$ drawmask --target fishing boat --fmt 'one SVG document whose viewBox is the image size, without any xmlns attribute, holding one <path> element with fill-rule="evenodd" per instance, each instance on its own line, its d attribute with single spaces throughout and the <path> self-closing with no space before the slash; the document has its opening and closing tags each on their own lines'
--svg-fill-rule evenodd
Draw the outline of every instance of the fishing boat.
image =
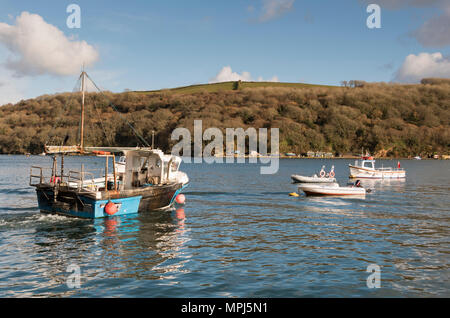
<svg viewBox="0 0 450 318">
<path fill-rule="evenodd" d="M 406 171 L 400 167 L 400 163 L 399 162 L 397 168 L 387 167 L 375 168 L 375 159 L 371 156 L 363 156 L 360 160 L 356 160 L 354 165 L 349 164 L 350 174 L 350 178 L 365 179 L 363 178 L 376 179 L 395 179 L 406 178 Z"/>
<path fill-rule="evenodd" d="M 303 184 L 298 186 L 299 193 L 301 190 L 308 196 L 360 196 L 366 194 L 366 190 L 363 188 L 358 180 L 354 185 L 342 187 L 338 183 L 324 185 L 320 184 Z"/>
<path fill-rule="evenodd" d="M 331 171 L 328 173 L 325 172 L 325 165 L 324 167 L 323 165 L 321 170 L 318 174 L 314 174 L 313 176 L 291 175 L 291 179 L 292 179 L 294 183 L 335 183 L 336 181 L 335 177 L 334 166 L 332 166 Z"/>
<path fill-rule="evenodd" d="M 60 146 L 45 146 L 45 153 L 52 156 L 52 163 L 51 167 L 32 166 L 30 170 L 30 185 L 36 188 L 39 210 L 44 213 L 62 214 L 67 216 L 92 219 L 143 212 L 167 210 L 173 206 L 176 196 L 189 184 L 189 179 L 185 172 L 178 171 L 182 160 L 179 156 L 167 155 L 159 149 L 155 149 L 153 143 L 151 147 L 84 147 L 83 131 L 85 98 L 85 82 L 88 76 L 83 70 L 81 75 L 82 99 L 81 115 L 80 144 L 72 146 L 65 146 L 66 139 Z M 64 157 L 69 153 L 90 156 L 89 158 L 104 158 L 105 166 L 100 175 L 90 172 L 82 164 L 79 170 L 64 168 Z M 123 156 L 116 163 L 116 157 L 119 153 Z"/>
</svg>

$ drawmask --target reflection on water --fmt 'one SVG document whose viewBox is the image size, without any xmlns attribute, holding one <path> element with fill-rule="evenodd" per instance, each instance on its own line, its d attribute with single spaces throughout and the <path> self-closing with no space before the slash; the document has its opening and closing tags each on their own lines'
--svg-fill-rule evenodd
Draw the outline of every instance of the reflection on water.
<svg viewBox="0 0 450 318">
<path fill-rule="evenodd" d="M 0 178 L 0 297 L 48 296 L 101 297 L 292 297 L 313 296 L 336 297 L 363 296 L 449 296 L 449 246 L 449 163 L 440 161 L 406 161 L 401 164 L 409 171 L 407 180 L 362 180 L 364 187 L 373 190 L 363 198 L 337 197 L 289 197 L 288 193 L 295 191 L 297 186 L 290 183 L 290 175 L 303 171 L 313 173 L 319 166 L 335 164 L 338 182 L 343 186 L 348 180 L 348 163 L 344 160 L 282 160 L 278 175 L 259 175 L 259 165 L 185 165 L 192 182 L 186 194 L 187 204 L 165 213 L 148 213 L 94 220 L 81 220 L 37 213 L 34 189 L 25 187 L 30 164 L 39 164 L 43 157 L 16 157 L 12 166 L 9 157 L 0 157 Z M 382 289 L 368 289 L 366 267 L 376 263 L 381 267 Z M 69 265 L 79 265 L 81 272 L 81 289 L 71 289 L 66 285 Z"/>
<path fill-rule="evenodd" d="M 9 229 L 9 238 L 2 236 L 1 259 L 9 259 L 10 267 L 14 264 L 25 266 L 34 279 L 28 282 L 31 288 L 27 289 L 27 282 L 22 281 L 18 284 L 10 283 L 20 278 L 20 272 L 8 270 L 12 267 L 2 268 L 0 276 L 4 283 L 0 283 L 0 294 L 7 297 L 47 296 L 56 293 L 66 296 L 77 295 L 80 290 L 70 290 L 65 283 L 70 273 L 66 271 L 69 265 L 80 266 L 82 273 L 82 285 L 89 286 L 89 281 L 105 278 L 112 279 L 131 278 L 135 280 L 163 280 L 181 269 L 189 257 L 183 248 L 185 243 L 189 241 L 188 230 L 184 223 L 185 217 L 183 208 L 172 212 L 166 212 L 154 215 L 139 215 L 92 220 L 82 220 L 67 218 L 63 216 L 32 214 L 17 222 L 17 220 L 3 221 L 5 226 Z M 11 257 L 17 258 L 12 262 Z"/>
<path fill-rule="evenodd" d="M 362 186 L 367 189 L 385 191 L 401 192 L 404 191 L 405 186 L 406 182 L 406 179 L 360 179 L 361 185 Z M 349 183 L 354 181 L 354 179 L 349 179 Z"/>
</svg>

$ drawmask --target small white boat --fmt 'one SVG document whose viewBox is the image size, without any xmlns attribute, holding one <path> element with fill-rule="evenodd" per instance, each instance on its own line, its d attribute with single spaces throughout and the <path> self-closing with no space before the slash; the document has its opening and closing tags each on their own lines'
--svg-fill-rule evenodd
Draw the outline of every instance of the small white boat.
<svg viewBox="0 0 450 318">
<path fill-rule="evenodd" d="M 319 171 L 319 175 L 315 174 L 313 176 L 307 177 L 309 176 L 295 175 L 291 175 L 291 179 L 296 183 L 334 183 L 336 182 L 334 170 L 334 166 L 332 166 L 331 171 L 327 174 L 325 171 L 325 166 L 322 166 L 322 168 L 320 172 Z"/>
<path fill-rule="evenodd" d="M 352 186 L 341 187 L 336 183 L 328 185 L 312 184 L 303 184 L 298 186 L 299 191 L 303 191 L 307 196 L 361 196 L 366 194 L 366 189 L 365 189 L 359 185 L 360 183 L 358 181 Z"/>
<path fill-rule="evenodd" d="M 419 156 L 414 157 L 415 160 L 421 160 L 421 157 Z"/>
<path fill-rule="evenodd" d="M 332 183 L 336 182 L 336 179 L 334 178 L 325 178 L 327 177 L 322 178 L 316 175 L 310 177 L 298 175 L 292 175 L 291 177 L 294 182 L 297 183 Z"/>
<path fill-rule="evenodd" d="M 385 167 L 379 168 L 375 168 L 375 160 L 370 156 L 363 156 L 361 161 L 356 160 L 354 165 L 349 164 L 350 174 L 350 178 L 358 178 L 381 179 L 397 179 L 406 177 L 406 171 L 400 167 L 400 163 L 398 164 L 398 168 Z"/>
</svg>

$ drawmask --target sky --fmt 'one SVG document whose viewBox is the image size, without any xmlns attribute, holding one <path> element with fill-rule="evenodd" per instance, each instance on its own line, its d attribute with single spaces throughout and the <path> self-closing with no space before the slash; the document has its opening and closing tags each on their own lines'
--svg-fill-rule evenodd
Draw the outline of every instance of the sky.
<svg viewBox="0 0 450 318">
<path fill-rule="evenodd" d="M 318 84 L 339 85 L 341 81 L 355 79 L 373 82 L 390 82 L 417 83 L 424 77 L 450 77 L 450 0 L 316 0 L 237 0 L 217 1 L 195 0 L 130 0 L 126 1 L 86 0 L 59 1 L 51 0 L 0 0 L 0 104 L 11 103 L 45 94 L 72 91 L 84 64 L 89 76 L 103 89 L 115 92 L 127 90 L 151 90 L 232 80 L 298 82 Z M 379 6 L 379 28 L 369 28 L 367 20 L 374 22 L 375 11 L 367 9 L 372 2 Z M 74 19 L 73 9 L 67 10 L 74 4 L 80 8 L 79 18 Z"/>
</svg>

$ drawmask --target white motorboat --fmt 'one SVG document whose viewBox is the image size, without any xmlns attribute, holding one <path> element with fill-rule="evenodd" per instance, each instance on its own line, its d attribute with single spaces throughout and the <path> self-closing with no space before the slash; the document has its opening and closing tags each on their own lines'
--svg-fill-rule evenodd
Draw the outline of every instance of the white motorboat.
<svg viewBox="0 0 450 318">
<path fill-rule="evenodd" d="M 379 168 L 375 168 L 375 160 L 370 156 L 364 156 L 361 160 L 357 160 L 354 165 L 349 164 L 350 172 L 350 178 L 355 178 L 362 179 L 366 178 L 373 179 L 397 179 L 406 177 L 406 171 L 400 167 L 400 162 L 397 168 L 386 167 Z"/>
<path fill-rule="evenodd" d="M 336 183 L 327 185 L 315 184 L 303 184 L 298 186 L 299 191 L 303 191 L 307 196 L 362 196 L 366 194 L 366 189 L 360 186 L 360 182 L 356 182 L 356 184 L 352 186 L 341 187 L 340 185 Z"/>
<path fill-rule="evenodd" d="M 311 196 L 348 196 L 355 195 L 359 196 L 367 194 L 365 188 L 355 187 L 341 187 L 338 185 L 316 185 L 318 184 L 312 185 L 310 184 L 306 185 L 299 185 L 299 190 L 302 190 L 306 195 Z"/>
<path fill-rule="evenodd" d="M 313 176 L 307 177 L 309 176 L 295 175 L 291 175 L 291 179 L 296 183 L 334 183 L 336 182 L 334 170 L 334 166 L 332 166 L 331 171 L 327 174 L 325 171 L 325 166 L 322 166 L 322 168 L 320 172 L 319 171 L 319 175 L 315 174 Z"/>
</svg>

